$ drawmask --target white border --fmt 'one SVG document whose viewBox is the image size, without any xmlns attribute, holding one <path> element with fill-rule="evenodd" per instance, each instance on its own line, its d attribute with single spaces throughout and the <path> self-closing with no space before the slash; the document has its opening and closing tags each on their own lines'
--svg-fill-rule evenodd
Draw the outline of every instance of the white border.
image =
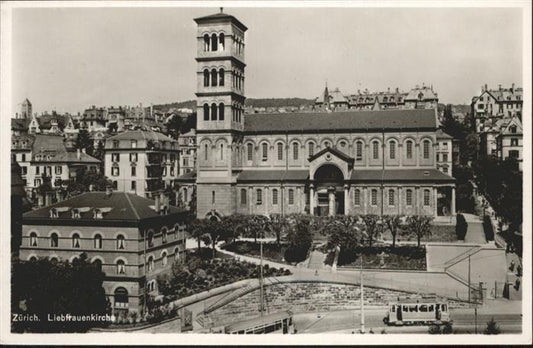
<svg viewBox="0 0 533 348">
<path fill-rule="evenodd" d="M 83 344 L 125 344 L 138 345 L 147 343 L 154 344 L 209 344 L 213 345 L 260 344 L 442 344 L 524 344 L 531 343 L 531 223 L 531 99 L 531 63 L 531 2 L 527 0 L 519 1 L 499 1 L 495 0 L 479 1 L 402 1 L 382 0 L 380 1 L 270 1 L 184 1 L 180 2 L 160 1 L 147 2 L 137 1 L 96 1 L 88 2 L 80 1 L 64 2 L 60 1 L 34 2 L 1 2 L 0 75 L 2 79 L 0 87 L 1 114 L 0 123 L 0 164 L 4 174 L 10 166 L 10 141 L 11 89 L 11 12 L 12 8 L 57 7 L 205 7 L 211 8 L 254 7 L 370 7 L 376 8 L 397 7 L 413 8 L 418 7 L 430 8 L 453 7 L 464 8 L 471 7 L 522 8 L 524 16 L 523 25 L 523 79 L 524 97 L 523 113 L 524 143 L 523 156 L 524 190 L 524 216 L 523 229 L 524 233 L 523 320 L 523 333 L 519 335 L 478 336 L 470 335 L 355 335 L 328 334 L 324 335 L 286 335 L 236 336 L 208 334 L 171 334 L 159 335 L 134 333 L 82 334 L 10 334 L 10 307 L 10 257 L 9 252 L 10 238 L 9 216 L 8 209 L 2 209 L 2 214 L 0 261 L 0 298 L 0 344 L 62 344 L 66 343 Z M 10 175 L 1 175 L 0 180 L 2 191 L 2 207 L 9 207 Z"/>
</svg>

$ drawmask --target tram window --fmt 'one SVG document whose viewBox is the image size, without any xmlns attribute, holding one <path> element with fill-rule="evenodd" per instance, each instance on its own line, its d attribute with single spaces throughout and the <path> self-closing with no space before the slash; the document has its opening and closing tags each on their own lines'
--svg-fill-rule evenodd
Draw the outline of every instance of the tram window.
<svg viewBox="0 0 533 348">
<path fill-rule="evenodd" d="M 443 312 L 447 311 L 447 306 L 446 305 L 442 305 L 442 311 L 445 311 Z"/>
<path fill-rule="evenodd" d="M 392 306 L 391 307 L 391 312 L 395 312 L 396 306 L 394 305 Z"/>
<path fill-rule="evenodd" d="M 409 312 L 418 312 L 418 308 L 417 305 L 411 305 L 409 309 Z"/>
<path fill-rule="evenodd" d="M 428 306 L 426 305 L 420 305 L 419 307 L 419 311 L 422 312 L 427 312 L 428 310 Z"/>
<path fill-rule="evenodd" d="M 428 308 L 428 312 L 433 312 L 434 310 L 434 305 L 429 305 Z"/>
<path fill-rule="evenodd" d="M 404 312 L 408 312 L 408 306 L 404 305 L 403 306 L 402 311 Z"/>
</svg>

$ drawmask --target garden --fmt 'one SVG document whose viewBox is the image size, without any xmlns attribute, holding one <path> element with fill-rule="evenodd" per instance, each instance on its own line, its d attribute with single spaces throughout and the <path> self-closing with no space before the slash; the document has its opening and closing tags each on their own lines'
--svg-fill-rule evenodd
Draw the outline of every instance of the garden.
<svg viewBox="0 0 533 348">
<path fill-rule="evenodd" d="M 361 256 L 363 259 L 363 269 L 378 269 L 383 268 L 387 269 L 410 270 L 426 270 L 426 251 L 424 247 L 420 247 L 409 245 L 397 246 L 393 248 L 391 245 L 384 245 L 382 244 L 371 247 L 363 246 L 356 247 L 353 251 L 342 247 L 339 253 L 337 262 L 337 266 L 344 267 L 361 267 Z M 333 260 L 334 256 L 329 255 L 336 252 L 330 252 L 326 261 Z"/>
</svg>

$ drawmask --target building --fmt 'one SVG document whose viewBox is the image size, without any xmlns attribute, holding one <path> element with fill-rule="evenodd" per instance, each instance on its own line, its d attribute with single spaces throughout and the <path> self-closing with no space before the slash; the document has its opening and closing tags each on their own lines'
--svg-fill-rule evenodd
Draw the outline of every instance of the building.
<svg viewBox="0 0 533 348">
<path fill-rule="evenodd" d="M 31 118 L 32 114 L 32 105 L 30 101 L 27 98 L 22 102 L 21 107 L 21 112 L 19 115 L 17 112 L 16 116 L 16 119 L 27 119 Z"/>
<path fill-rule="evenodd" d="M 177 142 L 173 139 L 155 131 L 131 130 L 107 138 L 105 142 L 105 176 L 113 181 L 115 191 L 134 193 L 149 198 L 161 190 L 172 185 L 174 179 L 178 177 L 178 167 L 179 151 Z"/>
<path fill-rule="evenodd" d="M 154 201 L 132 194 L 108 191 L 110 192 L 88 192 L 50 206 L 25 213 L 22 219 L 22 242 L 20 248 L 20 260 L 44 258 L 73 261 L 85 252 L 89 261 L 99 264 L 105 274 L 103 287 L 115 314 L 119 312 L 139 311 L 144 307 L 144 291 L 151 295 L 157 295 L 157 276 L 170 271 L 173 260 L 184 260 L 185 247 L 185 229 L 184 220 L 185 212 L 175 207 L 162 204 L 158 195 Z"/>
<path fill-rule="evenodd" d="M 518 163 L 518 170 L 522 172 L 523 150 L 523 133 L 522 122 L 518 116 L 513 116 L 508 122 L 501 126 L 499 134 L 496 137 L 496 145 L 498 157 L 501 161 L 511 158 L 515 159 Z"/>
<path fill-rule="evenodd" d="M 12 155 L 21 168 L 21 177 L 24 182 L 29 197 L 38 202 L 38 206 L 49 205 L 61 199 L 61 188 L 66 187 L 71 181 L 76 179 L 80 171 L 98 172 L 100 161 L 79 150 L 72 151 L 66 147 L 63 136 L 55 135 L 37 134 L 17 137 L 12 137 Z M 45 177 L 49 179 L 52 191 L 44 197 L 37 194 L 37 190 L 45 181 Z"/>
<path fill-rule="evenodd" d="M 438 95 L 433 91 L 433 87 L 428 87 L 424 85 L 417 86 L 408 92 L 400 92 L 398 87 L 392 92 L 389 87 L 386 92 L 370 92 L 366 88 L 362 93 L 359 89 L 356 94 L 345 96 L 337 87 L 334 91 L 330 92 L 326 86 L 321 96 L 315 99 L 314 110 L 329 111 L 344 111 L 349 109 L 362 110 L 402 109 L 416 109 L 414 108 L 430 109 L 437 108 L 438 102 Z"/>
<path fill-rule="evenodd" d="M 191 129 L 189 132 L 182 134 L 178 137 L 179 151 L 179 176 L 196 170 L 196 133 L 195 129 Z"/>
<path fill-rule="evenodd" d="M 308 213 L 316 215 L 355 214 L 418 214 L 439 217 L 455 214 L 455 178 L 438 170 L 436 155 L 439 141 L 446 142 L 451 150 L 450 139 L 438 134 L 437 109 L 418 108 L 382 110 L 259 114 L 244 115 L 241 111 L 244 103 L 244 34 L 247 28 L 236 18 L 223 12 L 213 15 L 194 19 L 198 25 L 198 64 L 197 173 L 189 173 L 177 179 L 182 186 L 197 185 L 197 217 L 212 218 L 233 214 Z M 445 162 L 449 165 L 450 154 Z"/>
<path fill-rule="evenodd" d="M 472 98 L 471 107 L 471 114 L 475 122 L 476 131 L 480 133 L 493 124 L 495 120 L 501 119 L 505 117 L 510 118 L 516 116 L 521 120 L 522 115 L 523 95 L 523 89 L 520 87 L 515 87 L 514 82 L 510 88 L 502 88 L 501 84 L 497 89 L 488 89 L 487 83 L 481 87 L 481 94 Z"/>
<path fill-rule="evenodd" d="M 448 175 L 453 176 L 452 166 L 453 158 L 453 137 L 445 133 L 440 129 L 436 133 L 436 137 L 437 143 L 435 148 L 436 156 L 437 169 L 443 173 Z"/>
</svg>

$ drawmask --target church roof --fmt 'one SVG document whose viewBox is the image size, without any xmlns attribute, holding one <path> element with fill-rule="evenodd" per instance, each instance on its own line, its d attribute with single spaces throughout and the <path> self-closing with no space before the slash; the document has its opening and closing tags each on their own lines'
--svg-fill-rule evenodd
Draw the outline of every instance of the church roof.
<svg viewBox="0 0 533 348">
<path fill-rule="evenodd" d="M 333 153 L 333 154 L 347 162 L 354 162 L 354 158 L 351 157 L 347 155 L 343 152 L 333 147 L 327 147 L 312 156 L 310 156 L 308 160 L 310 161 L 310 162 L 326 153 L 327 152 Z"/>
<path fill-rule="evenodd" d="M 230 20 L 238 26 L 241 30 L 246 31 L 248 28 L 241 22 L 235 17 L 226 13 L 220 12 L 218 13 L 206 16 L 195 18 L 194 21 L 199 24 L 202 23 L 216 21 L 226 20 Z"/>
<path fill-rule="evenodd" d="M 290 132 L 343 131 L 353 130 L 360 131 L 375 130 L 424 129 L 436 130 L 437 122 L 435 110 L 431 109 L 396 109 L 398 110 L 360 111 L 348 111 L 328 113 L 318 112 L 297 113 L 247 114 L 245 118 L 244 133 Z"/>
</svg>

